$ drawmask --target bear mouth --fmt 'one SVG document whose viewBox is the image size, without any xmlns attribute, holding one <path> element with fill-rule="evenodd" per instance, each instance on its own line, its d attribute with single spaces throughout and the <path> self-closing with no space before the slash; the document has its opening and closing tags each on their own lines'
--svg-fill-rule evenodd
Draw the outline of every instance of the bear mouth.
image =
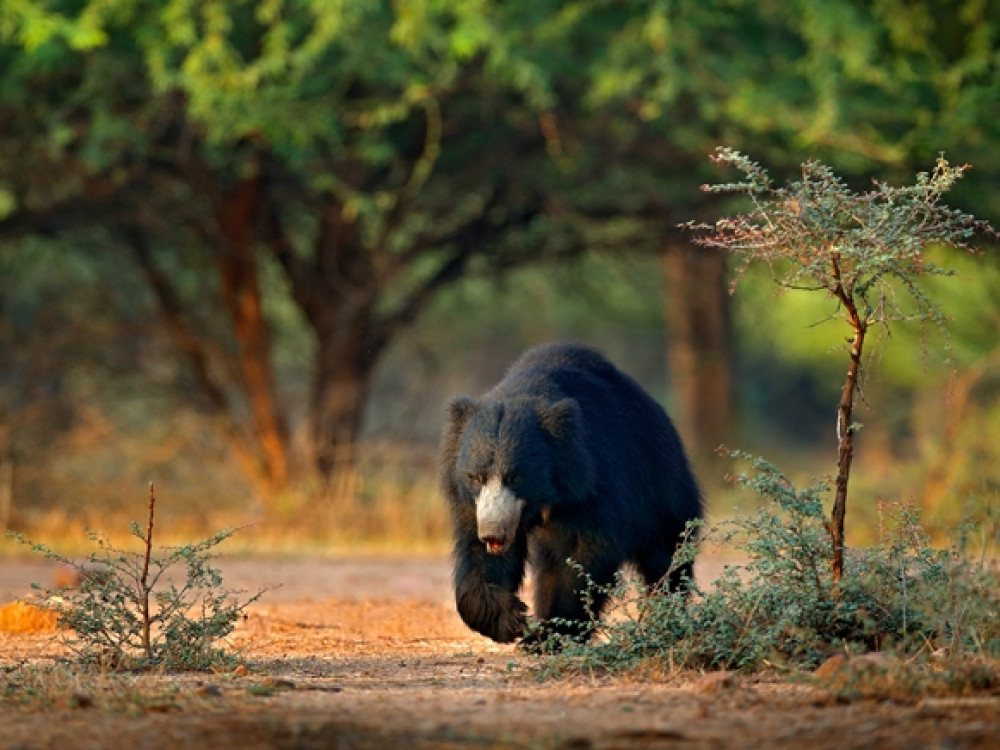
<svg viewBox="0 0 1000 750">
<path fill-rule="evenodd" d="M 497 555 L 503 553 L 507 545 L 506 540 L 496 537 L 487 536 L 481 539 L 485 546 L 486 550 L 489 554 Z"/>
<path fill-rule="evenodd" d="M 483 486 L 476 501 L 476 512 L 478 536 L 489 554 L 496 555 L 504 553 L 516 536 L 525 502 L 517 498 L 514 492 L 503 484 L 499 477 L 493 477 Z"/>
</svg>

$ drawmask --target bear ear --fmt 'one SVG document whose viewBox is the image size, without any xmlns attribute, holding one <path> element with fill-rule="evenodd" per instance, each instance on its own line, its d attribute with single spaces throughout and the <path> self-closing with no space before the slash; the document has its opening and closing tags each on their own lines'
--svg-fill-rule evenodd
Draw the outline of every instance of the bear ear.
<svg viewBox="0 0 1000 750">
<path fill-rule="evenodd" d="M 476 402 L 467 397 L 459 397 L 450 402 L 448 406 L 448 417 L 443 429 L 440 446 L 439 462 L 441 486 L 446 497 L 450 498 L 453 502 L 457 502 L 460 492 L 455 483 L 454 472 L 460 449 L 461 438 L 469 420 L 480 407 Z"/>
<path fill-rule="evenodd" d="M 538 419 L 542 428 L 554 438 L 561 439 L 570 434 L 574 429 L 580 425 L 580 409 L 578 403 L 573 399 L 567 398 L 538 409 Z"/>
<path fill-rule="evenodd" d="M 450 429 L 454 431 L 461 431 L 472 415 L 479 408 L 477 403 L 470 398 L 463 396 L 454 399 L 450 403 L 448 409 L 450 425 Z"/>
</svg>

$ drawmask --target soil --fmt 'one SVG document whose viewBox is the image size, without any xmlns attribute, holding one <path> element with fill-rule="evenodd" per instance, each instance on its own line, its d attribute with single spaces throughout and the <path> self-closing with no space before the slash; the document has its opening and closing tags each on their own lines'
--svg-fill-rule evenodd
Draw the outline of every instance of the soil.
<svg viewBox="0 0 1000 750">
<path fill-rule="evenodd" d="M 277 585 L 252 607 L 227 646 L 241 655 L 244 664 L 229 672 L 108 677 L 64 665 L 68 650 L 59 632 L 0 633 L 0 748 L 244 748 L 561 748 L 565 750 L 673 747 L 862 748 L 1000 748 L 1000 697 L 922 698 L 904 702 L 847 700 L 807 684 L 757 680 L 728 674 L 614 678 L 594 675 L 542 681 L 536 677 L 537 659 L 473 634 L 459 621 L 450 598 L 448 561 L 441 559 L 261 560 L 241 559 L 222 562 L 226 588 L 251 591 Z M 0 561 L 0 605 L 27 594 L 31 580 L 48 586 L 59 571 L 38 562 Z M 720 561 L 701 561 L 697 575 L 711 575 Z M 50 674 L 41 686 L 34 675 Z"/>
</svg>

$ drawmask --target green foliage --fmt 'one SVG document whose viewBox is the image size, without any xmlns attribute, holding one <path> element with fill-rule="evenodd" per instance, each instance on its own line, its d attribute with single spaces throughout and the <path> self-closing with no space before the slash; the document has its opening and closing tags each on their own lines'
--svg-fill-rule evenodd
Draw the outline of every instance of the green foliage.
<svg viewBox="0 0 1000 750">
<path fill-rule="evenodd" d="M 752 212 L 718 220 L 713 227 L 693 225 L 714 232 L 698 241 L 707 246 L 722 248 L 734 253 L 741 261 L 741 272 L 754 263 L 764 263 L 770 270 L 774 281 L 780 288 L 827 292 L 838 300 L 851 299 L 856 304 L 865 326 L 911 320 L 930 321 L 943 326 L 944 314 L 916 282 L 921 276 L 954 275 L 952 270 L 936 265 L 924 251 L 939 244 L 974 252 L 971 242 L 978 233 L 996 236 L 989 224 L 961 211 L 943 205 L 941 199 L 969 169 L 968 165 L 953 167 L 940 155 L 932 172 L 918 173 L 915 185 L 897 188 L 876 180 L 872 190 L 856 194 L 829 167 L 811 160 L 802 165 L 801 179 L 777 188 L 765 169 L 742 154 L 729 148 L 718 148 L 713 160 L 718 164 L 735 167 L 745 175 L 742 182 L 704 186 L 707 193 L 745 193 L 753 203 Z M 898 289 L 908 292 L 912 306 L 899 301 Z"/>
<path fill-rule="evenodd" d="M 202 334 L 232 414 L 212 421 L 238 435 L 262 434 L 244 418 L 253 399 L 216 355 L 237 350 L 212 273 L 229 245 L 217 220 L 240 182 L 252 183 L 260 202 L 234 237 L 253 244 L 254 256 L 284 253 L 270 271 L 299 278 L 287 288 L 264 277 L 262 293 L 277 347 L 296 344 L 269 363 L 281 392 L 277 409 L 290 425 L 325 399 L 308 384 L 328 382 L 318 371 L 323 334 L 308 330 L 309 311 L 335 332 L 373 330 L 380 341 L 357 349 L 373 352 L 426 307 L 426 299 L 470 272 L 486 276 L 541 257 L 561 259 L 584 248 L 660 251 L 679 217 L 704 215 L 707 200 L 691 189 L 692 175 L 704 174 L 704 152 L 720 141 L 763 150 L 780 165 L 803 147 L 856 174 L 931 156 L 927 143 L 954 142 L 989 175 L 996 163 L 996 18 L 991 2 L 962 0 L 933 15 L 905 0 L 885 0 L 864 9 L 851 0 L 816 3 L 742 3 L 696 0 L 645 3 L 425 0 L 368 3 L 345 0 L 165 0 L 11 0 L 0 5 L 0 235 L 15 253 L 26 236 L 51 238 L 63 264 L 97 248 L 119 267 L 137 227 L 145 237 L 153 263 L 175 288 L 188 328 Z M 115 315 L 101 341 L 137 340 L 130 325 L 156 301 L 123 283 L 110 284 L 129 308 Z M 160 371 L 186 403 L 200 396 L 184 357 L 171 356 Z M 351 318 L 343 308 L 317 314 L 318 299 L 355 309 L 353 292 L 371 283 L 358 299 L 375 299 L 376 314 Z M 970 186 L 965 200 L 996 205 L 996 191 Z M 55 363 L 59 373 L 101 367 L 69 356 Z M 94 377 L 114 391 L 133 368 Z M 327 286 L 305 303 L 308 290 Z M 328 258 L 336 250 L 352 263 Z M 28 285 L 15 273 L 11 287 Z"/>
<path fill-rule="evenodd" d="M 223 530 L 202 541 L 168 549 L 163 555 L 152 555 L 153 510 L 154 504 L 151 485 L 148 526 L 145 530 L 132 521 L 130 533 L 143 544 L 143 553 L 123 551 L 98 532 L 88 531 L 88 536 L 98 549 L 81 561 L 70 560 L 41 543 L 31 542 L 18 533 L 7 533 L 46 557 L 72 568 L 78 580 L 77 587 L 58 591 L 44 590 L 45 605 L 58 612 L 60 623 L 72 629 L 79 639 L 72 644 L 82 660 L 115 670 L 158 667 L 169 669 L 205 669 L 228 661 L 226 654 L 214 646 L 217 641 L 231 633 L 246 608 L 264 594 L 264 589 L 242 602 L 233 598 L 235 593 L 222 588 L 222 575 L 211 563 L 214 548 L 236 533 L 237 529 Z"/>
<path fill-rule="evenodd" d="M 846 578 L 835 584 L 829 567 L 830 541 L 824 518 L 822 496 L 829 488 L 825 481 L 799 490 L 772 463 L 744 454 L 732 454 L 749 463 L 749 471 L 740 474 L 736 481 L 756 494 L 760 505 L 754 513 L 741 513 L 706 533 L 701 544 L 722 542 L 742 554 L 747 562 L 727 567 L 710 588 L 692 584 L 692 592 L 647 592 L 621 578 L 612 589 L 618 615 L 590 622 L 590 642 L 551 638 L 541 650 L 549 655 L 539 668 L 544 676 L 579 671 L 673 670 L 686 668 L 756 671 L 771 667 L 796 670 L 814 668 L 835 654 L 883 651 L 928 663 L 943 656 L 955 663 L 1000 656 L 1000 579 L 987 561 L 970 557 L 965 535 L 943 550 L 931 547 L 915 509 L 905 505 L 884 506 L 879 543 L 848 556 Z M 693 557 L 695 542 L 691 538 L 679 549 L 677 565 Z"/>
<path fill-rule="evenodd" d="M 705 151 L 720 141 L 774 150 L 767 157 L 783 162 L 790 153 L 805 150 L 854 173 L 870 169 L 873 163 L 903 165 L 933 156 L 935 143 L 963 143 L 963 156 L 983 165 L 990 161 L 998 125 L 984 102 L 997 100 L 996 41 L 1000 32 L 995 3 L 970 0 L 945 5 L 889 0 L 861 5 L 841 0 L 819 3 L 742 3 L 681 0 L 644 4 L 640 12 L 620 16 L 591 66 L 594 82 L 591 98 L 604 104 L 623 103 L 688 154 Z"/>
</svg>

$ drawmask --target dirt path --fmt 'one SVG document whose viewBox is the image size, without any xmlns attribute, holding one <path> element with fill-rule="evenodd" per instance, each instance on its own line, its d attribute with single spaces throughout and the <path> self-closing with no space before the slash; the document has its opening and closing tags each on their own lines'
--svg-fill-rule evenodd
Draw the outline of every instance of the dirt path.
<svg viewBox="0 0 1000 750">
<path fill-rule="evenodd" d="M 724 684 L 688 677 L 664 681 L 578 677 L 557 682 L 534 679 L 534 660 L 468 632 L 452 609 L 446 560 L 355 560 L 331 561 L 231 560 L 222 565 L 227 587 L 249 589 L 284 584 L 267 595 L 232 636 L 231 647 L 243 654 L 247 666 L 231 673 L 103 678 L 63 668 L 40 684 L 33 665 L 48 666 L 65 652 L 56 635 L 0 633 L 0 750 L 19 748 L 331 748 L 565 748 L 741 747 L 794 748 L 1000 748 L 1000 698 L 926 699 L 905 705 L 862 701 L 843 704 L 808 686 L 739 681 Z M 24 593 L 32 580 L 48 584 L 54 571 L 46 565 L 0 562 L 0 604 Z M 705 561 L 699 574 L 711 576 L 719 561 Z"/>
</svg>

